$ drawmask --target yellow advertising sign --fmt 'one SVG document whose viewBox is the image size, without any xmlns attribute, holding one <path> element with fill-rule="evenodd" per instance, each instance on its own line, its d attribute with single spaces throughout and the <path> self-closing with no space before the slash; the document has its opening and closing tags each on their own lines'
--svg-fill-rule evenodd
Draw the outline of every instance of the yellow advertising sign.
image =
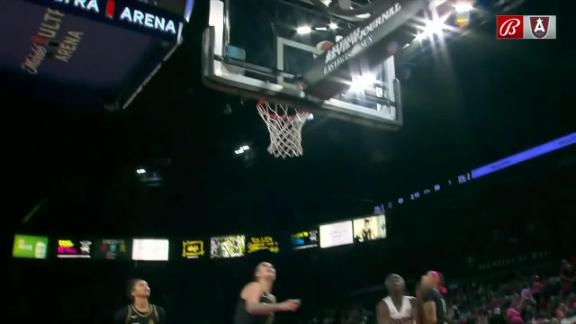
<svg viewBox="0 0 576 324">
<path fill-rule="evenodd" d="M 204 247 L 204 242 L 200 240 L 195 240 L 191 241 L 183 241 L 182 252 L 182 257 L 187 258 L 198 258 L 202 256 L 204 256 L 205 252 Z"/>
<path fill-rule="evenodd" d="M 304 231 L 302 232 L 296 233 L 291 236 L 294 238 L 307 238 L 311 235 L 310 234 L 308 231 Z"/>
<path fill-rule="evenodd" d="M 272 236 L 260 236 L 258 237 L 251 237 L 249 241 L 247 246 L 248 250 L 248 253 L 252 253 L 260 251 L 268 251 L 272 253 L 279 253 L 279 243 L 274 240 Z"/>
</svg>

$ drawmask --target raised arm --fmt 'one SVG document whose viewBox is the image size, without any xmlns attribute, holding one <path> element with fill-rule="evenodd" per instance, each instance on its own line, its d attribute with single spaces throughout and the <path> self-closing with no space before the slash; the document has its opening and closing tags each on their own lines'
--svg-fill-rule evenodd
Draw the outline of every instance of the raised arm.
<svg viewBox="0 0 576 324">
<path fill-rule="evenodd" d="M 376 309 L 377 319 L 377 324 L 390 324 L 390 315 L 389 310 L 385 302 L 384 301 L 380 301 L 377 305 Z"/>
<path fill-rule="evenodd" d="M 264 292 L 261 286 L 257 283 L 249 283 L 243 290 L 241 296 L 243 300 L 244 298 L 247 313 L 254 315 L 268 316 L 276 312 L 283 311 L 295 311 L 300 307 L 300 302 L 296 300 L 288 300 L 284 302 L 280 303 L 261 303 L 260 299 Z"/>
</svg>

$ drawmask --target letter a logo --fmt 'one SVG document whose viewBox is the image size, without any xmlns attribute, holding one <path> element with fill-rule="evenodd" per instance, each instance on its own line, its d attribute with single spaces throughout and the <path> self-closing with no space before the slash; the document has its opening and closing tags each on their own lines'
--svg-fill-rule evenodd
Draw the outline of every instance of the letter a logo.
<svg viewBox="0 0 576 324">
<path fill-rule="evenodd" d="M 536 38 L 540 39 L 544 38 L 547 35 L 549 28 L 550 17 L 530 17 L 530 23 L 532 35 Z"/>
</svg>

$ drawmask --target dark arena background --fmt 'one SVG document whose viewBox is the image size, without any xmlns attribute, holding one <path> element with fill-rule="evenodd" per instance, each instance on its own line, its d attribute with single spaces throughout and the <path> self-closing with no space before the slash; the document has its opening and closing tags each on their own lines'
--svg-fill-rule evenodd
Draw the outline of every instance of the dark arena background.
<svg viewBox="0 0 576 324">
<path fill-rule="evenodd" d="M 0 0 L 0 81 L 3 196 L 0 213 L 0 250 L 3 282 L 2 323 L 113 323 L 114 313 L 129 304 L 125 287 L 130 278 L 146 279 L 151 289 L 150 302 L 165 308 L 169 323 L 232 324 L 242 287 L 254 278 L 254 269 L 262 260 L 272 263 L 278 272 L 272 293 L 280 300 L 301 299 L 299 311 L 276 314 L 274 323 L 377 324 L 376 304 L 388 294 L 384 279 L 392 272 L 404 276 L 409 296 L 429 269 L 443 273 L 446 289 L 446 323 L 555 323 L 576 324 L 576 184 L 575 33 L 572 2 L 556 0 L 342 1 L 300 0 L 141 0 Z M 273 157 L 270 124 L 298 120 L 301 114 L 270 117 L 256 108 L 259 98 L 310 110 L 301 131 L 302 155 L 290 147 L 276 147 L 284 156 Z M 502 16 L 524 15 L 524 39 L 509 39 Z M 352 43 L 333 71 L 322 70 L 326 55 L 338 55 L 345 43 Z M 518 297 L 534 303 L 522 303 L 520 320 L 508 316 Z M 529 16 L 546 16 L 542 33 Z M 354 45 L 347 37 L 357 30 L 366 37 Z M 369 82 L 364 68 L 376 71 Z M 536 274 L 543 287 L 533 288 Z M 301 144 L 292 132 L 286 138 Z"/>
</svg>

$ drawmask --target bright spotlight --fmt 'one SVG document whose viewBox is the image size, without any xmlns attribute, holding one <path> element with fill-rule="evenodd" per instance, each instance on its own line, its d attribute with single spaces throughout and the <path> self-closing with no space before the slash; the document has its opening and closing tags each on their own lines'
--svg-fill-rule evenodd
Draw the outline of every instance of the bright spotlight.
<svg viewBox="0 0 576 324">
<path fill-rule="evenodd" d="M 472 4 L 472 3 L 464 1 L 465 2 L 459 2 L 455 4 L 454 3 L 454 8 L 456 12 L 456 13 L 460 14 L 467 13 L 473 10 L 474 8 Z"/>
<path fill-rule="evenodd" d="M 375 75 L 371 73 L 366 73 L 359 76 L 354 76 L 351 83 L 350 90 L 352 92 L 356 92 L 356 93 L 373 88 L 377 80 L 376 79 Z"/>
<path fill-rule="evenodd" d="M 312 28 L 309 26 L 299 26 L 301 27 L 297 27 L 296 31 L 299 35 L 303 35 L 308 34 L 312 32 Z"/>
<path fill-rule="evenodd" d="M 439 20 L 433 20 L 428 22 L 425 28 L 425 33 L 427 33 L 431 35 L 443 33 L 442 32 L 444 24 Z"/>
<path fill-rule="evenodd" d="M 322 26 L 317 26 L 319 27 L 315 27 L 314 30 L 319 31 L 327 31 L 328 29 L 328 27 Z"/>
<path fill-rule="evenodd" d="M 329 24 L 329 28 L 333 30 L 339 29 L 338 28 L 338 24 L 333 22 Z"/>
<path fill-rule="evenodd" d="M 371 14 L 369 13 L 362 13 L 364 14 L 359 14 L 355 16 L 360 19 L 365 19 L 370 18 Z"/>
<path fill-rule="evenodd" d="M 137 174 L 141 175 L 146 173 L 147 171 L 145 169 L 141 168 L 139 169 L 137 169 L 136 172 Z"/>
<path fill-rule="evenodd" d="M 426 23 L 426 24 L 423 30 L 416 36 L 415 40 L 417 41 L 421 41 L 427 38 L 433 37 L 435 35 L 439 35 L 443 32 L 444 24 L 439 20 L 431 20 Z"/>
<path fill-rule="evenodd" d="M 240 155 L 251 149 L 250 146 L 246 145 L 244 145 L 240 147 L 233 152 L 237 155 Z"/>
</svg>

